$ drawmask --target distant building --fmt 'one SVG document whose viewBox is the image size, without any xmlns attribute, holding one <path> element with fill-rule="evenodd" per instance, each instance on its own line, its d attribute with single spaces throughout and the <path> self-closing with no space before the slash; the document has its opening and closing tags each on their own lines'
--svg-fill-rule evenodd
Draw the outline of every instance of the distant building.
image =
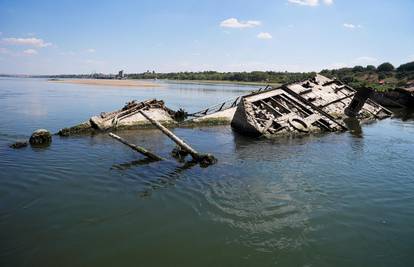
<svg viewBox="0 0 414 267">
<path fill-rule="evenodd" d="M 124 70 L 120 70 L 118 73 L 118 74 L 117 78 L 120 79 L 124 79 L 125 78 L 124 74 Z"/>
</svg>

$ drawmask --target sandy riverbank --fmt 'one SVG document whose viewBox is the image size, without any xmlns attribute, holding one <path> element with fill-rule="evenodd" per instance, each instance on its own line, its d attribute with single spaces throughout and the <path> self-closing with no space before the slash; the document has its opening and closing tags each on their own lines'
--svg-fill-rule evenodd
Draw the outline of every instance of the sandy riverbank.
<svg viewBox="0 0 414 267">
<path fill-rule="evenodd" d="M 49 82 L 58 83 L 66 83 L 75 84 L 92 85 L 105 86 L 109 86 L 118 87 L 116 86 L 125 87 L 161 87 L 162 85 L 155 83 L 147 81 L 137 80 L 125 80 L 97 79 L 60 79 L 58 80 L 49 80 Z"/>
</svg>

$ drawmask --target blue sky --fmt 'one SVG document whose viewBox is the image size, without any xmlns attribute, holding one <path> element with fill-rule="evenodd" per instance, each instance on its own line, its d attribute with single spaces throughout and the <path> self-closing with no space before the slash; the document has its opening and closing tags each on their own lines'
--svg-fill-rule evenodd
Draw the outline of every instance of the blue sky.
<svg viewBox="0 0 414 267">
<path fill-rule="evenodd" d="M 207 1 L 195 0 L 167 1 L 152 0 L 128 1 L 18 1 L 0 0 L 0 73 L 39 74 L 84 73 L 98 72 L 113 73 L 120 69 L 130 73 L 151 70 L 160 72 L 209 70 L 228 71 L 272 70 L 279 71 L 318 71 L 324 68 L 334 68 L 357 65 L 378 64 L 388 61 L 396 65 L 414 60 L 414 0 L 267 0 L 245 1 L 211 0 Z"/>
</svg>

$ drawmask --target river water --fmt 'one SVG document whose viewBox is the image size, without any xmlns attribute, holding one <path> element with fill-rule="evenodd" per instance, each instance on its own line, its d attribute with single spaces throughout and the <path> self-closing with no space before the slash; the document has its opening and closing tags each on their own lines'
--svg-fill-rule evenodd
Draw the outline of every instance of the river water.
<svg viewBox="0 0 414 267">
<path fill-rule="evenodd" d="M 55 137 L 51 146 L 45 149 L 25 148 L 15 151 L 7 146 L 18 139 L 27 139 L 36 128 L 45 128 L 53 131 L 79 123 L 93 115 L 118 108 L 131 99 L 144 100 L 150 98 L 163 99 L 173 110 L 180 107 L 193 112 L 256 88 L 236 85 L 205 85 L 166 83 L 163 87 L 134 89 L 51 83 L 40 79 L 2 79 L 0 83 L 0 266 L 414 266 L 414 121 L 409 117 L 390 119 L 362 126 L 360 133 L 338 133 L 300 138 L 282 138 L 274 141 L 249 139 L 234 133 L 229 126 L 185 129 L 174 129 L 175 133 L 186 140 L 200 151 L 214 153 L 219 163 L 206 169 L 173 161 L 148 163 L 138 154 L 104 134 L 65 138 Z M 142 145 L 167 158 L 174 145 L 156 129 L 119 132 L 120 136 L 134 143 Z"/>
</svg>

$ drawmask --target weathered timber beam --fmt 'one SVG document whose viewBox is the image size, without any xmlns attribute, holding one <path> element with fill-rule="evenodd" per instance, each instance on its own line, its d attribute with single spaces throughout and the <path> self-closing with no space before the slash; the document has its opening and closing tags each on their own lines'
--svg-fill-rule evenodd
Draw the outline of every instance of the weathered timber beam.
<svg viewBox="0 0 414 267">
<path fill-rule="evenodd" d="M 340 98 L 337 99 L 322 106 L 321 107 L 321 108 L 325 108 L 333 104 L 340 102 L 344 100 L 352 97 L 355 96 L 355 93 L 351 93 L 353 94 L 350 94 L 344 97 Z"/>
<path fill-rule="evenodd" d="M 159 161 L 164 160 L 161 157 L 142 147 L 132 144 L 128 142 L 122 138 L 112 133 L 109 133 L 109 136 L 122 143 L 134 150 L 142 154 L 151 159 Z"/>
<path fill-rule="evenodd" d="M 331 115 L 323 110 L 323 109 L 317 106 L 304 98 L 292 90 L 287 87 L 288 86 L 285 86 L 281 87 L 281 89 L 290 94 L 304 103 L 305 103 L 311 107 L 311 108 L 316 110 L 321 114 L 333 121 L 336 124 L 341 127 L 344 131 L 348 130 L 348 129 L 344 124 L 340 122 Z"/>
<path fill-rule="evenodd" d="M 269 108 L 277 114 L 277 115 L 282 116 L 284 115 L 279 111 L 277 110 L 272 106 L 268 103 L 263 100 L 259 100 L 260 102 L 261 103 L 268 107 Z"/>
<path fill-rule="evenodd" d="M 149 116 L 142 110 L 138 111 L 148 120 L 173 141 L 185 151 L 186 151 L 192 156 L 193 160 L 197 161 L 206 166 L 213 164 L 217 161 L 211 154 L 200 154 L 183 140 L 178 137 L 173 133 L 157 121 L 153 119 Z"/>
</svg>

